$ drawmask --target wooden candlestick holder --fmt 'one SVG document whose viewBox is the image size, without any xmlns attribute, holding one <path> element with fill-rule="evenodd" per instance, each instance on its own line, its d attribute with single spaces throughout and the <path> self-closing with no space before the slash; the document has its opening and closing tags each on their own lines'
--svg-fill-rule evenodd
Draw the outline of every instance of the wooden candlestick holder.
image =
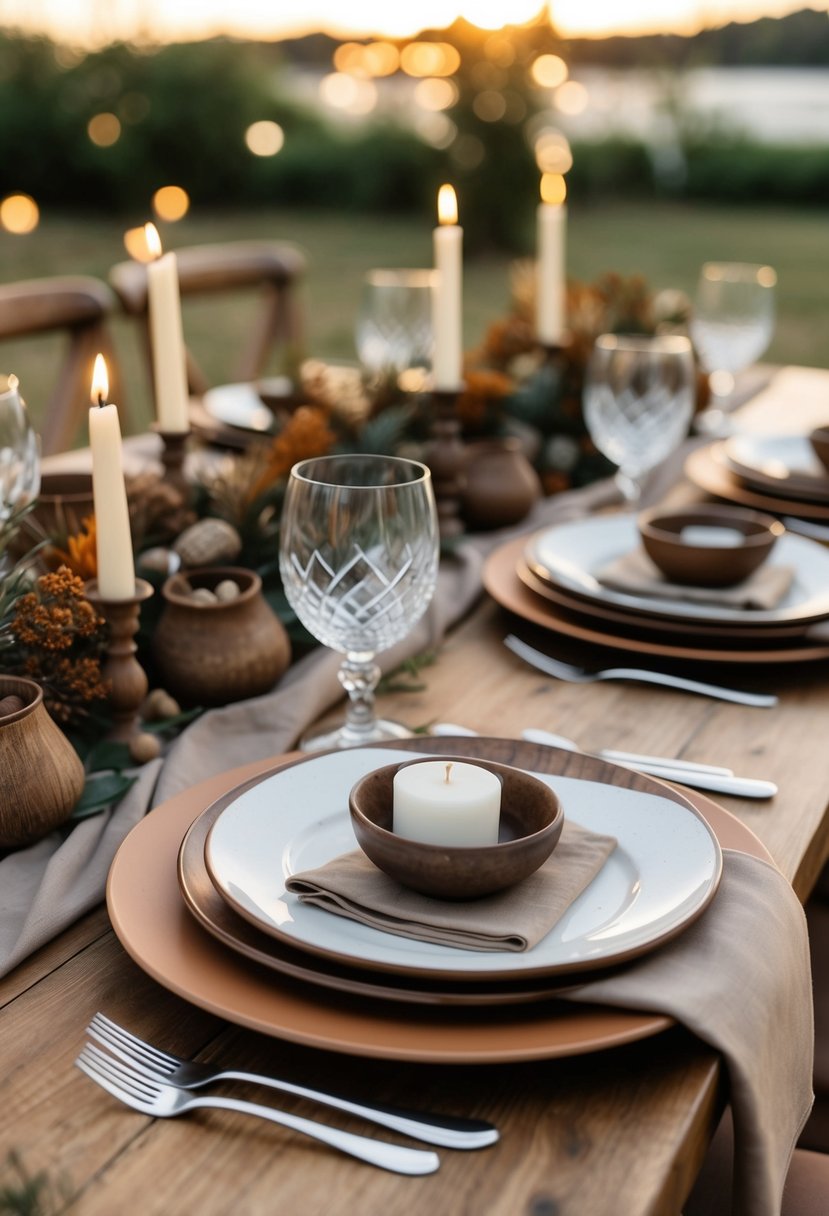
<svg viewBox="0 0 829 1216">
<path fill-rule="evenodd" d="M 153 586 L 144 580 L 136 579 L 134 596 L 121 600 L 106 600 L 99 594 L 97 579 L 86 582 L 84 590 L 86 597 L 106 621 L 110 629 L 102 675 L 111 685 L 110 701 L 113 711 L 114 724 L 108 736 L 112 741 L 128 742 L 141 732 L 138 711 L 148 691 L 148 678 L 136 658 L 137 646 L 134 639 L 139 625 L 140 605 L 153 595 Z"/>
<path fill-rule="evenodd" d="M 433 418 L 430 430 L 431 440 L 427 447 L 426 460 L 432 475 L 438 518 L 440 536 L 442 540 L 451 539 L 463 534 L 464 526 L 460 514 L 463 476 L 466 454 L 456 407 L 462 388 L 455 390 L 432 390 Z"/>
<path fill-rule="evenodd" d="M 160 436 L 162 443 L 161 459 L 164 470 L 164 481 L 181 494 L 184 501 L 188 501 L 190 493 L 190 488 L 186 479 L 184 468 L 187 444 L 191 431 L 174 432 L 164 431 L 156 423 L 152 429 Z"/>
</svg>

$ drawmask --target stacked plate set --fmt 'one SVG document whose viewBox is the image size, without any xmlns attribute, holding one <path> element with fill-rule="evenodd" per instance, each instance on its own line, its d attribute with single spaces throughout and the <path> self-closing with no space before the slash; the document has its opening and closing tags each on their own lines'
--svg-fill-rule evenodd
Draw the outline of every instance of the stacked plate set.
<svg viewBox="0 0 829 1216">
<path fill-rule="evenodd" d="M 809 435 L 740 434 L 697 449 L 686 461 L 685 472 L 692 482 L 709 493 L 738 504 L 829 526 L 829 470 L 819 457 Z M 817 443 L 822 432 L 817 431 Z"/>
<path fill-rule="evenodd" d="M 790 575 L 787 589 L 772 607 L 758 608 L 717 596 L 706 597 L 659 594 L 658 585 L 640 594 L 608 584 L 603 575 L 612 565 L 641 549 L 636 515 L 628 514 L 590 517 L 550 527 L 497 549 L 487 561 L 483 581 L 492 598 L 513 614 L 552 633 L 622 651 L 681 661 L 746 664 L 788 663 L 829 657 L 829 549 L 806 537 L 787 532 L 780 536 L 766 562 L 767 568 L 777 567 Z"/>
<path fill-rule="evenodd" d="M 568 992 L 608 969 L 624 967 L 683 933 L 716 897 L 724 846 L 769 859 L 764 847 L 740 821 L 700 794 L 682 792 L 602 760 L 516 740 L 437 738 L 321 754 L 270 769 L 241 781 L 232 773 L 180 794 L 140 822 L 123 844 L 111 869 L 107 902 L 115 931 L 134 960 L 165 987 L 232 1022 L 303 1044 L 367 1056 L 432 1062 L 477 1063 L 535 1059 L 598 1050 L 658 1033 L 672 1024 L 668 1017 L 581 1004 Z M 469 950 L 399 937 L 303 903 L 285 888 L 288 878 L 356 849 L 348 808 L 349 789 L 369 771 L 424 755 L 480 758 L 525 769 L 554 787 L 570 820 L 619 842 L 599 873 L 540 942 L 527 951 Z"/>
</svg>

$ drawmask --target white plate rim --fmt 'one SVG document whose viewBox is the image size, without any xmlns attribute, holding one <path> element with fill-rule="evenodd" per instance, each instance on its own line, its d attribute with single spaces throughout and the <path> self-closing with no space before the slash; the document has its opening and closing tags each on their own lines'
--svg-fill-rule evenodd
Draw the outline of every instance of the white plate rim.
<svg viewBox="0 0 829 1216">
<path fill-rule="evenodd" d="M 787 622 L 810 623 L 829 615 L 829 552 L 820 543 L 789 532 L 780 537 L 774 551 L 774 562 L 790 562 L 795 568 L 795 582 L 787 597 L 797 593 L 799 576 L 812 579 L 816 590 L 805 589 L 812 599 L 773 609 L 744 609 L 663 599 L 653 596 L 639 596 L 605 587 L 598 583 L 587 563 L 596 568 L 634 549 L 638 542 L 636 515 L 621 514 L 574 520 L 542 529 L 529 538 L 525 550 L 525 561 L 534 573 L 573 593 L 588 599 L 629 608 L 643 614 L 725 623 L 779 624 Z M 577 564 L 568 557 L 556 556 L 544 548 L 549 541 L 569 542 L 572 537 L 579 542 L 574 548 L 584 560 L 584 565 Z M 601 542 L 599 554 L 595 549 L 597 540 Z M 594 549 L 584 552 L 592 542 Z"/>
<path fill-rule="evenodd" d="M 749 485 L 766 492 L 777 493 L 780 497 L 804 495 L 820 503 L 829 503 L 829 475 L 812 449 L 807 436 L 794 434 L 778 435 L 743 433 L 729 437 L 723 442 L 722 453 L 726 466 Z M 800 449 L 814 471 L 807 468 L 787 468 L 786 475 L 778 477 L 768 471 L 763 450 L 767 445 L 771 450 L 768 455 L 785 461 L 785 450 Z M 776 455 L 782 445 L 784 452 L 783 458 Z"/>
<path fill-rule="evenodd" d="M 715 833 L 697 808 L 653 794 L 579 778 L 539 773 L 539 777 L 560 789 L 564 785 L 569 801 L 577 788 L 586 800 L 601 788 L 617 806 L 609 818 L 601 807 L 581 808 L 576 820 L 607 833 L 610 821 L 626 801 L 628 821 L 612 820 L 616 836 L 623 827 L 620 846 L 591 885 L 539 945 L 524 953 L 466 951 L 416 942 L 381 932 L 309 906 L 284 891 L 284 877 L 294 871 L 284 855 L 298 837 L 278 815 L 282 852 L 282 876 L 272 870 L 259 878 L 263 895 L 257 899 L 239 884 L 238 832 L 249 833 L 258 865 L 262 858 L 262 801 L 268 797 L 299 795 L 310 786 L 318 800 L 326 780 L 337 781 L 337 790 L 330 795 L 352 838 L 344 847 L 357 847 L 348 822 L 347 792 L 356 779 L 377 766 L 377 752 L 369 748 L 315 756 L 284 769 L 231 802 L 214 823 L 205 845 L 205 865 L 219 893 L 241 915 L 263 930 L 298 948 L 357 967 L 428 978 L 457 974 L 467 979 L 539 978 L 605 968 L 645 953 L 678 934 L 700 914 L 715 895 L 722 873 L 722 852 Z M 685 832 L 685 851 L 674 857 L 677 867 L 692 870 L 692 861 L 702 869 L 695 888 L 692 873 L 685 876 L 690 888 L 682 901 L 678 895 L 681 873 L 672 872 L 669 897 L 675 901 L 666 915 L 615 933 L 609 946 L 598 940 L 603 924 L 595 922 L 595 902 L 614 898 L 612 890 L 631 882 L 632 902 L 642 899 L 642 857 L 638 869 L 629 852 L 647 848 L 645 827 L 664 833 L 660 848 L 675 846 L 677 829 Z M 315 835 L 324 856 L 315 865 L 344 850 L 340 824 L 338 842 Z M 400 751 L 383 749 L 384 764 L 426 755 L 406 751 L 403 744 Z M 575 943 L 589 936 L 599 943 L 575 953 L 566 938 L 575 924 Z M 605 930 L 608 934 L 629 911 L 630 903 L 621 916 L 615 907 L 608 913 Z M 658 890 L 663 876 L 664 856 L 647 881 Z M 579 917 L 592 923 L 591 935 L 578 934 Z M 319 832 L 319 823 L 302 826 L 305 833 Z M 632 881 L 624 878 L 625 867 L 632 872 Z M 269 900 L 273 915 L 264 910 Z"/>
</svg>

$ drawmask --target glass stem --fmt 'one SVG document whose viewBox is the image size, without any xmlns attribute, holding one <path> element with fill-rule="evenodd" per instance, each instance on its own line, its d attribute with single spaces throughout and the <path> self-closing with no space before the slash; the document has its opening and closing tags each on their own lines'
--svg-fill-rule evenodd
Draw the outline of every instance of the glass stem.
<svg viewBox="0 0 829 1216">
<path fill-rule="evenodd" d="M 343 733 L 356 740 L 367 738 L 372 735 L 375 720 L 374 705 L 374 691 L 381 676 L 381 670 L 375 662 L 373 653 L 364 654 L 349 652 L 338 673 L 338 678 L 349 697 Z"/>
</svg>

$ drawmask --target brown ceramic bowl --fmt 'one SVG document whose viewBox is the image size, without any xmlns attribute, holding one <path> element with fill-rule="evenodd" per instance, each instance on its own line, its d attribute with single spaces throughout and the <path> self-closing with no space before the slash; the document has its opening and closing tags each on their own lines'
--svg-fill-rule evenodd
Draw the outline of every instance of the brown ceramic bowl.
<svg viewBox="0 0 829 1216">
<path fill-rule="evenodd" d="M 705 587 L 726 587 L 742 582 L 766 560 L 778 538 L 785 530 L 783 525 L 771 516 L 747 509 L 716 505 L 701 505 L 696 507 L 673 511 L 657 508 L 641 515 L 638 524 L 641 541 L 648 555 L 666 577 L 675 583 Z M 719 529 L 739 532 L 742 538 L 737 544 L 717 542 L 716 533 Z M 691 528 L 712 529 L 710 540 L 698 541 L 684 531 Z"/>
<path fill-rule="evenodd" d="M 829 424 L 818 428 L 811 432 L 809 437 L 812 448 L 824 466 L 829 470 Z"/>
<path fill-rule="evenodd" d="M 552 853 L 561 835 L 565 816 L 558 797 L 545 783 L 523 771 L 498 763 L 440 756 L 440 760 L 479 764 L 499 776 L 502 782 L 500 837 L 498 844 L 475 847 L 451 847 L 428 844 L 398 836 L 392 831 L 393 779 L 401 764 L 392 764 L 373 771 L 357 782 L 348 796 L 353 829 L 359 845 L 376 866 L 402 884 L 425 895 L 448 900 L 474 899 L 510 887 L 533 873 Z"/>
</svg>

